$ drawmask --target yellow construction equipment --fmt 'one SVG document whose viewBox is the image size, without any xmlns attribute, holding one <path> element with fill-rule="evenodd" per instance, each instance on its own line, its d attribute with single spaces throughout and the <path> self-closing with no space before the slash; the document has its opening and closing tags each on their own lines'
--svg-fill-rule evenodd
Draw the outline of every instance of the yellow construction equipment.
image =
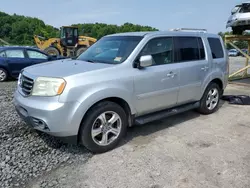
<svg viewBox="0 0 250 188">
<path fill-rule="evenodd" d="M 83 52 L 90 46 L 95 43 L 97 39 L 91 37 L 83 36 L 79 36 L 78 27 L 70 26 L 62 26 L 60 29 L 60 38 L 51 38 L 47 39 L 43 37 L 36 35 L 34 35 L 34 39 L 36 44 L 38 48 L 42 50 L 46 53 L 50 55 L 54 55 L 59 56 L 59 55 L 67 57 L 78 56 Z"/>
</svg>

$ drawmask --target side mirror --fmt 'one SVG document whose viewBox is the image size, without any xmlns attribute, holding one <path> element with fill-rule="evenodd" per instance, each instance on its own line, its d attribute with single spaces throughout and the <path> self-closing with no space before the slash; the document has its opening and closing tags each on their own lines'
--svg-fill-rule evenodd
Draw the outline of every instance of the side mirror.
<svg viewBox="0 0 250 188">
<path fill-rule="evenodd" d="M 141 56 L 139 60 L 139 68 L 148 67 L 153 65 L 153 59 L 151 55 L 143 55 L 145 56 Z"/>
</svg>

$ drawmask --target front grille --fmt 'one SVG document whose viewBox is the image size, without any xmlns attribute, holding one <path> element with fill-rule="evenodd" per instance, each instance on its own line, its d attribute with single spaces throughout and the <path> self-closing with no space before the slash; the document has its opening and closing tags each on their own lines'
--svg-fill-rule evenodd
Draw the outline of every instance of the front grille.
<svg viewBox="0 0 250 188">
<path fill-rule="evenodd" d="M 26 76 L 22 75 L 21 77 L 21 81 L 20 86 L 22 88 L 22 92 L 26 95 L 30 95 L 32 91 L 34 83 L 34 80 Z"/>
</svg>

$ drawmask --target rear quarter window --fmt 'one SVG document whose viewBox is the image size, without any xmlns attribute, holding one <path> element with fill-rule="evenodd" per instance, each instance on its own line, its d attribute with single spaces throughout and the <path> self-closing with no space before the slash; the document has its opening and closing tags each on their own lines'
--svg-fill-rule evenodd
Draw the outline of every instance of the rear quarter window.
<svg viewBox="0 0 250 188">
<path fill-rule="evenodd" d="M 208 40 L 209 44 L 212 54 L 213 59 L 222 58 L 224 58 L 224 54 L 223 49 L 221 42 L 219 38 L 215 38 L 209 37 Z"/>
</svg>

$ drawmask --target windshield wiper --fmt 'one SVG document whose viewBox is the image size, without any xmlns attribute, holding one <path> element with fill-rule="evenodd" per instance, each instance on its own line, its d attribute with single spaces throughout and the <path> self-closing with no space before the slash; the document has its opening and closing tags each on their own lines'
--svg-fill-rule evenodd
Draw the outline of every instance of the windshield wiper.
<svg viewBox="0 0 250 188">
<path fill-rule="evenodd" d="M 92 60 L 91 60 L 87 59 L 89 60 L 84 60 L 91 63 L 96 63 Z"/>
<path fill-rule="evenodd" d="M 94 63 L 96 62 L 90 59 L 77 59 L 79 60 L 88 62 L 93 63 Z"/>
</svg>

